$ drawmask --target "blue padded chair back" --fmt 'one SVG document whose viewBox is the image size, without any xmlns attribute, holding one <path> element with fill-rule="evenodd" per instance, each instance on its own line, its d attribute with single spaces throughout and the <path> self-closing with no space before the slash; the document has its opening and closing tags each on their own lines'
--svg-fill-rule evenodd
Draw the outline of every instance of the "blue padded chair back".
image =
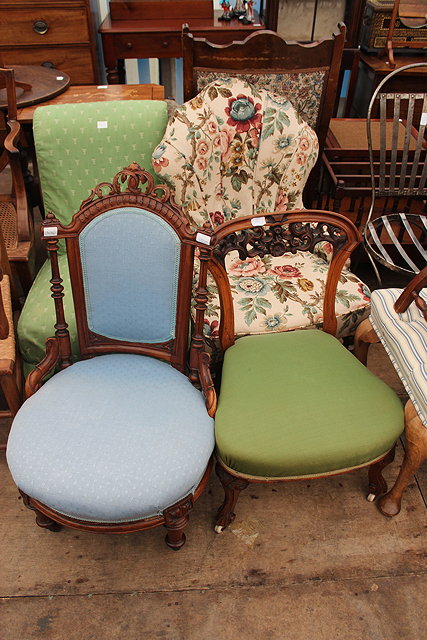
<svg viewBox="0 0 427 640">
<path fill-rule="evenodd" d="M 180 240 L 171 226 L 153 213 L 137 207 L 123 207 L 105 213 L 91 221 L 81 232 L 79 239 L 87 315 L 89 329 L 93 332 L 112 339 L 135 342 L 154 343 L 167 342 L 175 337 L 176 308 L 180 253 Z"/>
</svg>

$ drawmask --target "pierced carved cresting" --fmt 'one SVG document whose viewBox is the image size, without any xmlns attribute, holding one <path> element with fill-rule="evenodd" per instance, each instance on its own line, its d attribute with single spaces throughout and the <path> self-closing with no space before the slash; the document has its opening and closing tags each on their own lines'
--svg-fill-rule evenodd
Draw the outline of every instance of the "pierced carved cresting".
<svg viewBox="0 0 427 640">
<path fill-rule="evenodd" d="M 280 224 L 274 218 L 274 226 L 264 227 L 257 227 L 236 232 L 230 234 L 219 242 L 215 250 L 215 257 L 223 261 L 227 253 L 233 250 L 238 252 L 239 258 L 243 260 L 250 257 L 270 255 L 277 257 L 289 252 L 294 254 L 299 251 L 313 251 L 316 244 L 322 241 L 329 242 L 336 251 L 346 245 L 347 239 L 345 231 L 332 224 L 323 222 L 311 223 L 294 222 L 282 227 L 286 220 L 286 216 Z M 269 222 L 268 215 L 265 222 Z"/>
</svg>

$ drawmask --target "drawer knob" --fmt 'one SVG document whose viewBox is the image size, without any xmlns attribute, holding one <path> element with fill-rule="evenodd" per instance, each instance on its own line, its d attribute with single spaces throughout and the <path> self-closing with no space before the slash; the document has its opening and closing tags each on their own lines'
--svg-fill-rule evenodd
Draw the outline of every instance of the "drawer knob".
<svg viewBox="0 0 427 640">
<path fill-rule="evenodd" d="M 42 19 L 39 19 L 34 21 L 33 26 L 33 31 L 34 31 L 40 35 L 44 34 L 48 31 L 49 27 L 49 26 L 46 21 Z"/>
<path fill-rule="evenodd" d="M 52 69 L 56 69 L 55 64 L 49 61 L 44 61 L 46 62 L 41 63 L 41 67 L 42 66 L 46 68 Z"/>
<path fill-rule="evenodd" d="M 167 41 L 163 41 L 162 43 L 162 47 L 165 48 L 169 47 L 169 42 Z"/>
<path fill-rule="evenodd" d="M 131 50 L 133 46 L 132 42 L 128 42 L 126 45 L 127 49 Z"/>
</svg>

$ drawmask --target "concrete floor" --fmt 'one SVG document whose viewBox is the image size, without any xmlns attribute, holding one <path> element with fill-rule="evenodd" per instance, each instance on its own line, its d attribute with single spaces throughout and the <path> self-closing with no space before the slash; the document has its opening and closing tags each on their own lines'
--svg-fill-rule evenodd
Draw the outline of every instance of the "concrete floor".
<svg viewBox="0 0 427 640">
<path fill-rule="evenodd" d="M 0 576 L 0 640 L 107 640 L 125 637 L 131 640 L 268 640 L 423 640 L 427 624 L 425 601 L 426 587 L 425 543 L 427 480 L 424 468 L 406 491 L 402 512 L 395 519 L 386 519 L 366 499 L 366 471 L 315 481 L 249 487 L 240 497 L 235 523 L 220 536 L 212 532 L 212 518 L 223 496 L 215 475 L 193 510 L 184 548 L 176 554 L 165 546 L 163 528 L 125 536 L 99 535 L 64 529 L 57 534 L 36 527 L 32 513 L 23 506 L 8 472 L 3 451 L 0 456 L 1 507 L 0 534 L 2 557 Z M 404 397 L 404 391 L 381 346 L 374 346 L 369 365 Z M 395 463 L 385 471 L 386 478 L 392 482 L 396 476 L 402 453 L 401 446 Z M 0 435 L 4 441 L 8 425 L 4 422 Z"/>
</svg>

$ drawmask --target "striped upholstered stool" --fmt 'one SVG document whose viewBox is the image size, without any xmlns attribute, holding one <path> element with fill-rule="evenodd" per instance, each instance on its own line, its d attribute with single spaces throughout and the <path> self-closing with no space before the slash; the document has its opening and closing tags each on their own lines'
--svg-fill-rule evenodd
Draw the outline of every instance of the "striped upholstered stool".
<svg viewBox="0 0 427 640">
<path fill-rule="evenodd" d="M 380 289 L 372 293 L 370 317 L 359 325 L 355 338 L 356 355 L 366 363 L 369 344 L 381 341 L 393 364 L 409 396 L 405 409 L 405 424 L 406 452 L 399 475 L 393 488 L 379 500 L 379 509 L 385 515 L 391 516 L 399 514 L 402 495 L 412 476 L 427 457 L 427 288 L 422 289 L 427 285 L 427 266 L 414 277 L 404 290 L 398 289 Z"/>
</svg>

